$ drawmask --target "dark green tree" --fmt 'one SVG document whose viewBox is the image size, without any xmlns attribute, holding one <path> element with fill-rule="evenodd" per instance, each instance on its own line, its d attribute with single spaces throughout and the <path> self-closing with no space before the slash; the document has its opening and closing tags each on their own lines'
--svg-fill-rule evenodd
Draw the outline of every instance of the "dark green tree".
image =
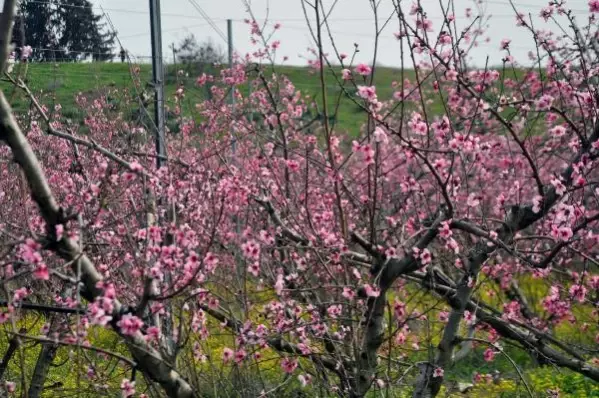
<svg viewBox="0 0 599 398">
<path fill-rule="evenodd" d="M 94 13 L 93 6 L 89 0 L 49 0 L 45 1 L 23 0 L 20 5 L 15 37 L 18 46 L 29 45 L 34 48 L 33 60 L 42 61 L 79 61 L 87 59 L 102 61 L 111 59 L 113 55 L 115 33 L 108 30 L 102 16 Z"/>
</svg>

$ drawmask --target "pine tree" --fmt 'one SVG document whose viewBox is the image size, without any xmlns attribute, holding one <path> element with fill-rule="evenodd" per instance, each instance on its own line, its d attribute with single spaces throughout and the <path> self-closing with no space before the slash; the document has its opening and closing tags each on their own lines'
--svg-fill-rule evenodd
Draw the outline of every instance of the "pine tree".
<svg viewBox="0 0 599 398">
<path fill-rule="evenodd" d="M 33 60 L 44 61 L 79 61 L 91 58 L 96 61 L 103 61 L 113 58 L 112 52 L 116 33 L 106 30 L 106 24 L 102 22 L 102 16 L 94 13 L 91 2 L 87 0 L 52 0 L 44 1 L 22 0 L 17 21 L 16 37 L 18 46 L 27 45 L 34 47 Z"/>
</svg>

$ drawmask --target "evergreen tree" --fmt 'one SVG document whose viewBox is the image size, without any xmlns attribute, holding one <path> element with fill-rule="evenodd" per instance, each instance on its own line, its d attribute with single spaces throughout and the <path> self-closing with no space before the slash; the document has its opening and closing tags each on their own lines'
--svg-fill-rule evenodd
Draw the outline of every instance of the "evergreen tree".
<svg viewBox="0 0 599 398">
<path fill-rule="evenodd" d="M 102 22 L 102 16 L 94 14 L 90 0 L 51 0 L 45 1 L 23 0 L 20 6 L 15 35 L 18 46 L 27 45 L 34 47 L 33 60 L 42 61 L 79 61 L 91 58 L 96 61 L 111 60 L 115 34 L 106 29 L 106 24 Z"/>
</svg>

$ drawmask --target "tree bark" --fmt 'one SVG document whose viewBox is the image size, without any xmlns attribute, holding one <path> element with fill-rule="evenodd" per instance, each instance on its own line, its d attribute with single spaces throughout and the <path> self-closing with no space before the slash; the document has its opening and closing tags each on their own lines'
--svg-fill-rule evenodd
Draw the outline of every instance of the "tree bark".
<svg viewBox="0 0 599 398">
<path fill-rule="evenodd" d="M 13 336 L 10 340 L 7 350 L 4 355 L 0 364 L 0 380 L 2 379 L 5 372 L 12 357 L 16 351 L 20 344 L 20 340 L 19 340 L 18 336 Z"/>
<path fill-rule="evenodd" d="M 28 398 L 36 398 L 40 397 L 44 387 L 45 382 L 47 378 L 50 366 L 55 358 L 58 347 L 58 344 L 48 343 L 42 343 L 42 347 L 38 358 L 30 384 L 30 387 L 28 393 Z"/>
</svg>

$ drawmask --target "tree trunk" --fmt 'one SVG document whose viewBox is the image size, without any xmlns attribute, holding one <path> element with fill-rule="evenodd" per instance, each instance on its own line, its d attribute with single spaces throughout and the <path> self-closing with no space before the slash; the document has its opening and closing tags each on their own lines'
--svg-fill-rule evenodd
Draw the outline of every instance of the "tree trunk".
<svg viewBox="0 0 599 398">
<path fill-rule="evenodd" d="M 9 343 L 7 350 L 4 355 L 0 364 L 0 380 L 2 379 L 5 372 L 11 359 L 14 354 L 20 343 L 19 339 L 17 336 L 13 336 L 15 337 L 12 337 Z"/>
<path fill-rule="evenodd" d="M 58 345 L 56 344 L 45 342 L 42 345 L 31 380 L 30 387 L 28 393 L 28 398 L 38 398 L 42 393 L 45 382 L 47 378 L 50 366 L 55 358 L 58 347 Z M 56 315 L 50 319 L 50 327 L 49 331 L 50 335 L 58 330 L 59 322 Z"/>
<path fill-rule="evenodd" d="M 41 395 L 49 370 L 51 364 L 55 358 L 58 347 L 58 345 L 50 343 L 42 343 L 42 348 L 38 357 L 30 385 L 28 394 L 28 398 L 37 398 Z"/>
</svg>

